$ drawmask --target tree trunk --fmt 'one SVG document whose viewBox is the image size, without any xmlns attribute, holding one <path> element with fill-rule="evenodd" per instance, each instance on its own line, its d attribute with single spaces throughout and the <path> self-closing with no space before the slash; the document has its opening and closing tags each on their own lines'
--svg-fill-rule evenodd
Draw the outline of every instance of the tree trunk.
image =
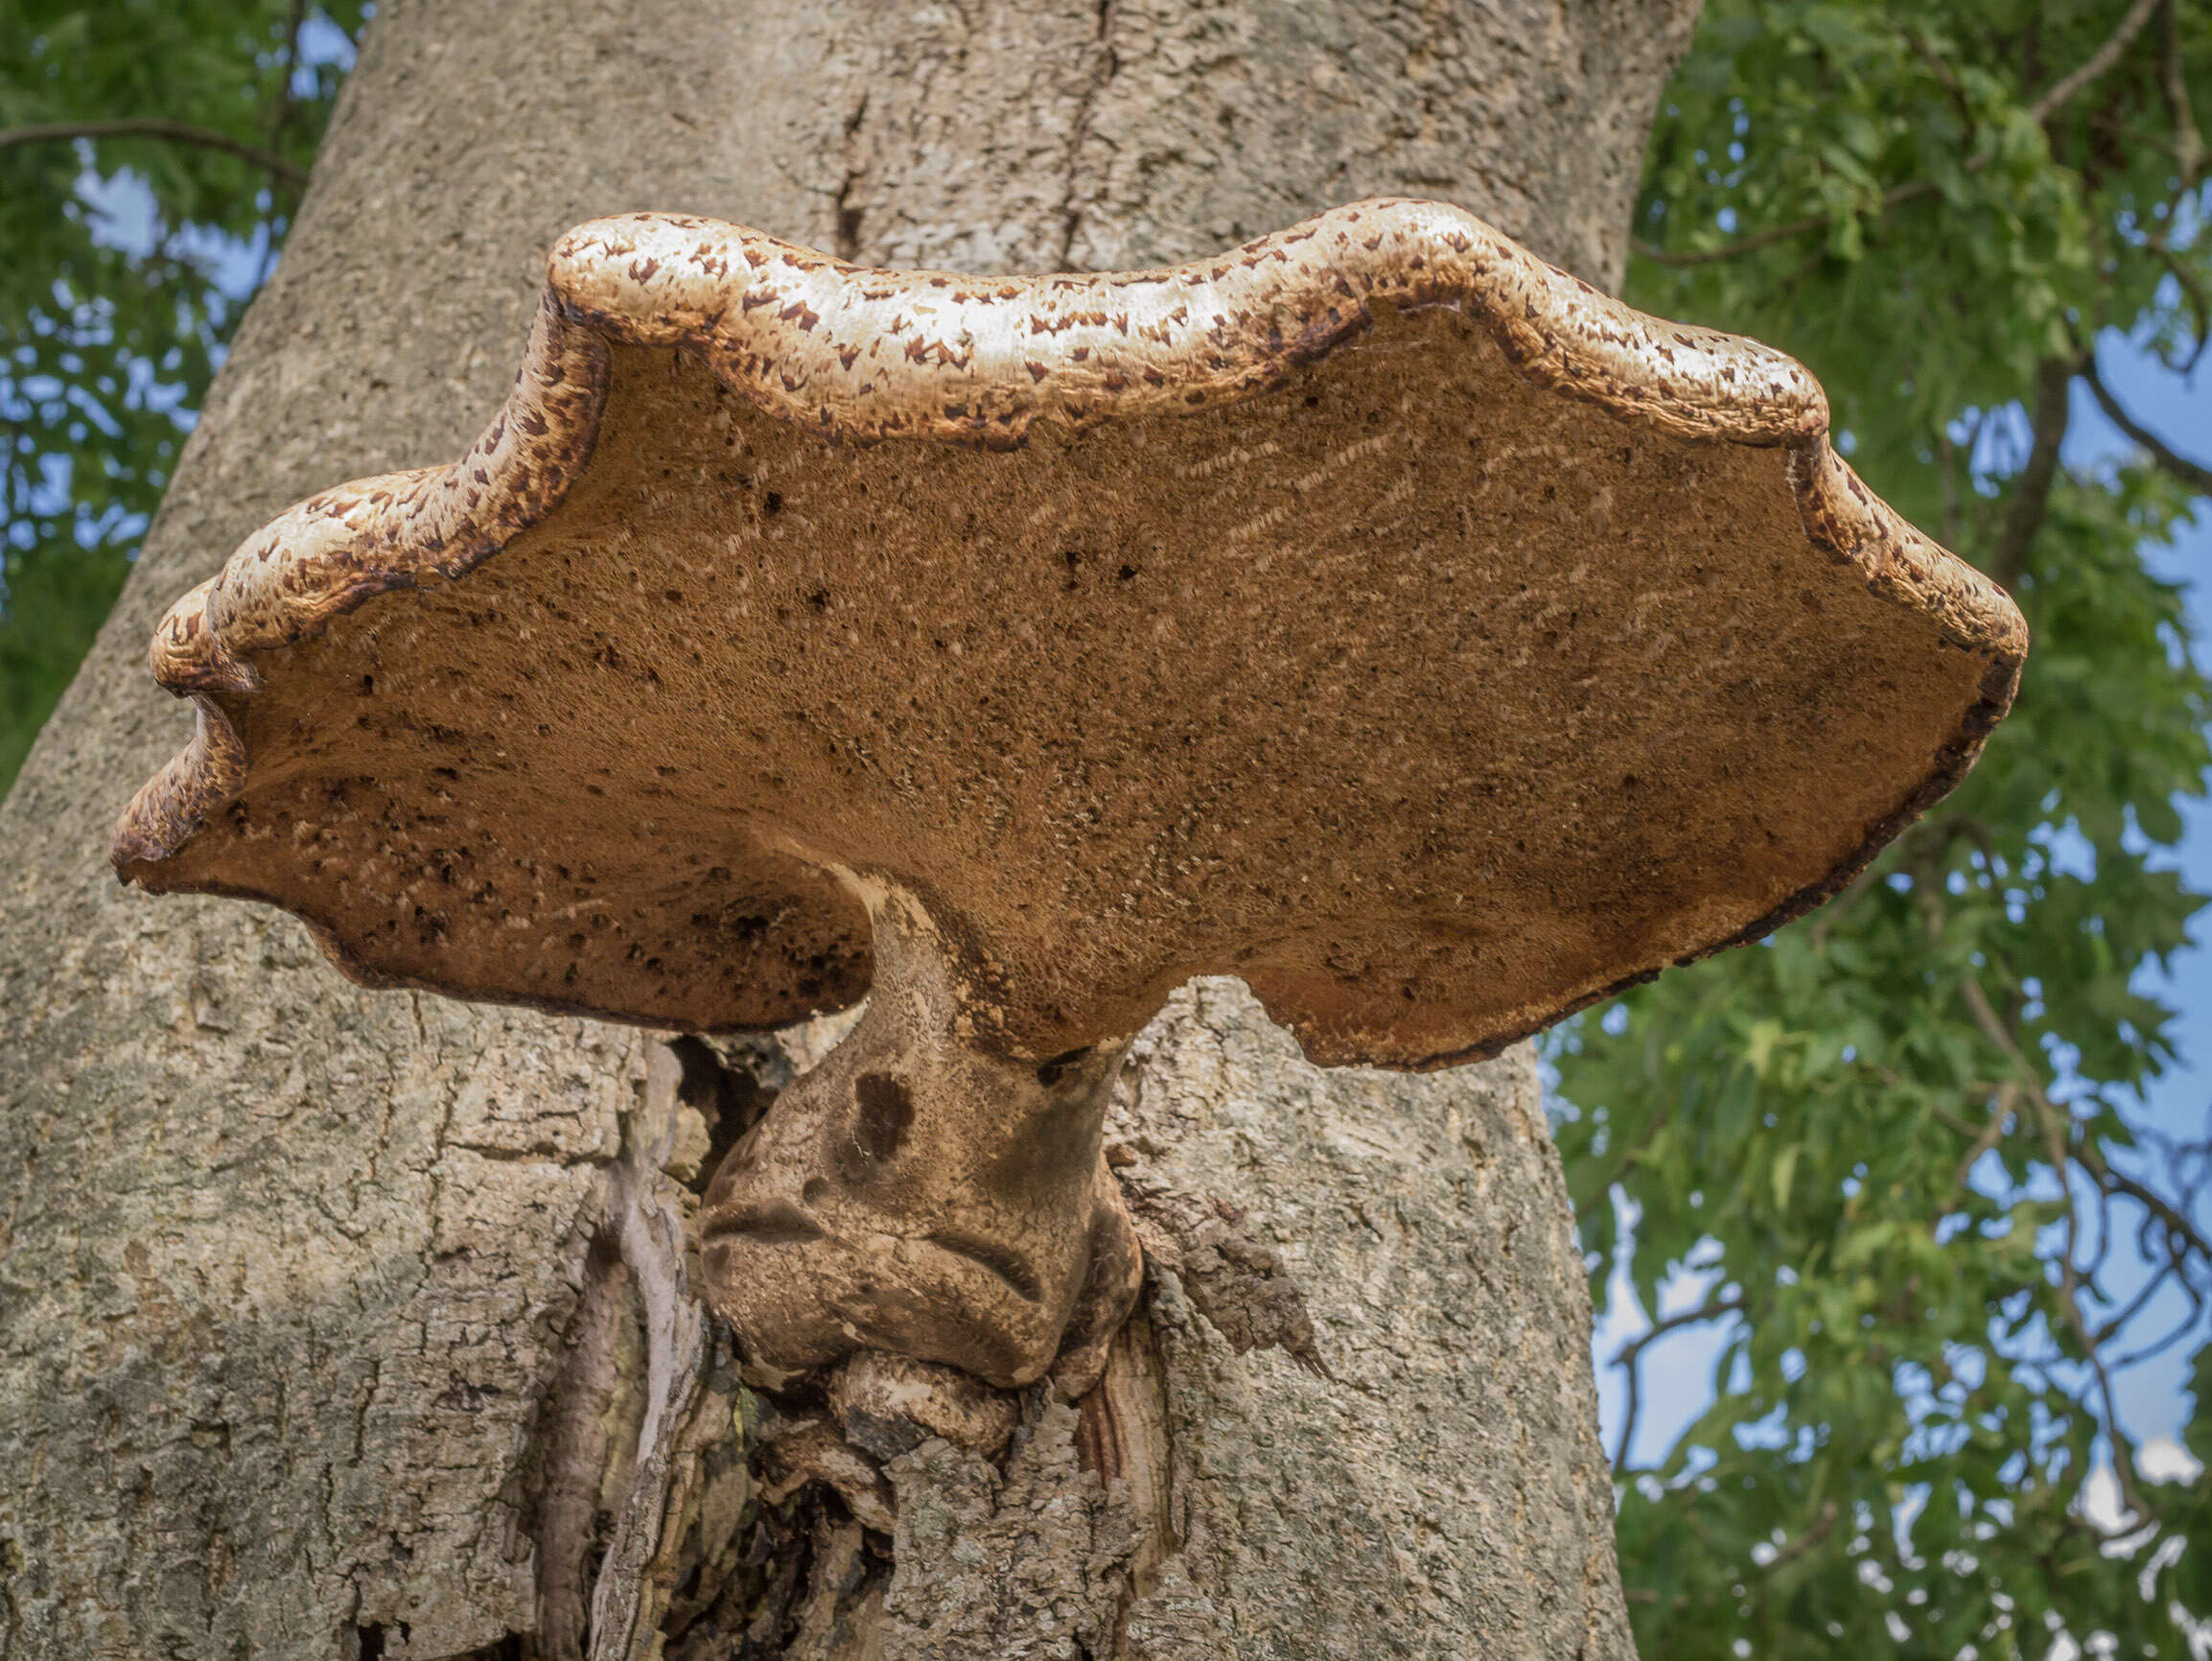
<svg viewBox="0 0 2212 1661">
<path fill-rule="evenodd" d="M 243 325 L 125 597 L 0 815 L 0 1042 L 8 1059 L 0 1147 L 0 1656 L 1627 1656 L 1607 1467 L 1596 1443 L 1584 1275 L 1528 1054 L 1427 1078 L 1310 1068 L 1234 981 L 1187 988 L 1145 1035 L 1107 1135 L 1150 1253 L 1146 1301 L 1080 1410 L 1027 1396 L 1012 1449 L 994 1462 L 895 1421 L 848 1417 L 854 1452 L 800 1403 L 747 1392 L 699 1304 L 687 1230 L 702 1153 L 785 1081 L 806 1037 L 718 1046 L 343 984 L 290 919 L 257 907 L 118 890 L 103 865 L 108 825 L 184 732 L 142 667 L 152 620 L 268 515 L 328 483 L 457 456 L 505 391 L 551 241 L 588 216 L 651 207 L 726 217 L 869 262 L 1014 270 L 1146 266 L 1215 250 L 1362 195 L 1412 193 L 1458 201 L 1597 284 L 1617 283 L 1644 132 L 1695 0 L 966 0 L 963 5 L 719 0 L 386 0 L 365 44 L 278 272 Z"/>
</svg>

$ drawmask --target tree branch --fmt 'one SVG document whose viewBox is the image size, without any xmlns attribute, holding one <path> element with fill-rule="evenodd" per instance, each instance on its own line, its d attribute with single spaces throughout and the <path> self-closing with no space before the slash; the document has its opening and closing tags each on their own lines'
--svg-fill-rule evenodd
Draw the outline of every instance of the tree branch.
<svg viewBox="0 0 2212 1661">
<path fill-rule="evenodd" d="M 2175 155 L 2180 171 L 2180 195 L 2193 194 L 2202 172 L 2205 156 L 2204 145 L 2196 124 L 2183 74 L 2177 0 L 2163 0 L 2160 9 L 2162 26 L 2161 90 L 2175 128 Z"/>
<path fill-rule="evenodd" d="M 1990 1105 L 1985 1124 L 1979 1132 L 1974 1134 L 1969 1148 L 1957 1166 L 1953 1186 L 1966 1189 L 1974 1166 L 1985 1154 L 1992 1150 L 2003 1138 L 2013 1118 L 2020 1092 L 2017 1085 L 2008 1081 L 1998 1087 Z M 1951 1127 L 1963 1135 L 1968 1134 L 1972 1127 L 1954 1121 Z"/>
<path fill-rule="evenodd" d="M 2084 1145 L 2077 1155 L 2095 1180 L 2139 1203 L 2168 1233 L 2171 1240 L 2196 1252 L 2207 1265 L 2212 1265 L 2212 1240 L 2208 1240 L 2183 1212 L 2137 1180 L 2110 1166 L 2095 1149 Z"/>
<path fill-rule="evenodd" d="M 221 133 L 184 123 L 153 118 L 122 119 L 37 124 L 0 129 L 0 151 L 27 144 L 109 138 L 154 138 L 220 152 L 246 160 L 290 184 L 304 184 L 308 175 L 306 169 L 263 147 Z"/>
<path fill-rule="evenodd" d="M 1743 1311 L 1746 1300 L 1739 1295 L 1699 1306 L 1655 1322 L 1648 1330 L 1625 1344 L 1616 1355 L 1613 1364 L 1626 1369 L 1626 1402 L 1618 1452 L 1614 1462 L 1616 1469 L 1625 1469 L 1640 1410 L 1640 1389 L 1639 1357 L 1648 1345 L 1671 1331 Z"/>
<path fill-rule="evenodd" d="M 2192 1252 L 2207 1265 L 2212 1267 L 2212 1242 L 2182 1210 L 2138 1180 L 2110 1165 L 2092 1143 L 2084 1139 L 2071 1150 L 2074 1160 L 2084 1167 L 2098 1185 L 2135 1201 L 2168 1235 L 2172 1251 Z M 2023 1076 L 2017 1089 L 2035 1101 L 2040 1110 L 2057 1111 L 2049 1102 L 2039 1075 L 2019 1049 L 1976 981 L 1968 979 L 1961 988 L 1978 1027 L 2013 1061 Z M 1986 1132 L 1938 1106 L 1931 1110 L 1933 1116 L 1968 1142 L 1976 1144 Z"/>
<path fill-rule="evenodd" d="M 2034 537 L 2044 522 L 2069 417 L 2071 379 L 2080 365 L 2075 360 L 2049 357 L 2037 362 L 2032 420 L 2033 441 L 2028 460 L 2014 481 L 2014 494 L 2001 527 L 1997 546 L 1987 571 L 2002 587 L 2012 588 L 2022 573 Z"/>
<path fill-rule="evenodd" d="M 2162 0 L 2136 0 L 2110 36 L 2091 57 L 2053 85 L 2028 110 L 2031 119 L 2041 125 L 2080 90 L 2107 73 L 2157 10 Z"/>
<path fill-rule="evenodd" d="M 2212 495 L 2212 469 L 2177 454 L 2164 441 L 2131 416 L 2100 379 L 2093 356 L 2085 356 L 2080 371 L 2103 411 L 2126 436 L 2144 450 L 2156 464 L 2200 495 Z"/>
<path fill-rule="evenodd" d="M 1769 1574 L 1819 1546 L 1831 1531 L 1840 1511 L 1838 1502 L 1831 1497 L 1824 1500 L 1812 1524 L 1802 1533 L 1788 1541 L 1760 1569 L 1761 1574 Z"/>
<path fill-rule="evenodd" d="M 2050 1099 L 2040 1069 L 2030 1061 L 1976 979 L 1969 975 L 1961 982 L 1961 992 L 1978 1028 L 2014 1065 L 2044 1136 L 2046 1153 L 2066 1202 L 2066 1235 L 2060 1263 L 2061 1284 L 2055 1289 L 2060 1313 L 2080 1345 L 2099 1395 L 2123 1507 L 2137 1520 L 2149 1514 L 2141 1496 L 2133 1456 L 2122 1434 L 2111 1377 L 2102 1347 L 2149 1299 L 2146 1292 L 2095 1333 L 2088 1327 L 2079 1301 L 2080 1275 L 2077 1269 L 2078 1215 L 2068 1178 L 2070 1166 L 2080 1164 L 2103 1200 L 2117 1192 L 2136 1201 L 2167 1230 L 2169 1260 L 2178 1275 L 2183 1253 L 2192 1248 L 2212 1261 L 2212 1244 L 2175 1207 L 2141 1183 L 2111 1168 L 2084 1128 Z M 2184 1273 L 2182 1286 L 2195 1302 L 2197 1297 Z M 1964 1135 L 1969 1128 L 1954 1121 L 1952 1128 Z"/>
<path fill-rule="evenodd" d="M 2078 1341 L 2098 1388 L 2111 1448 L 2115 1475 L 2124 1505 L 2135 1517 L 2147 1514 L 2140 1499 L 2132 1457 L 2123 1439 L 2109 1369 L 2082 1312 L 2079 1300 L 2080 1276 L 2075 1260 L 2078 1247 L 2078 1214 L 2068 1176 L 2074 1151 L 2073 1118 L 2050 1100 L 2041 1072 L 2028 1059 L 1974 977 L 1967 976 L 1960 987 L 1977 1026 L 2019 1068 L 2026 1092 L 2045 1135 L 2046 1154 L 2058 1179 L 2065 1205 L 2065 1238 L 2060 1261 L 2061 1283 L 2056 1292 L 2060 1311 Z M 2097 1167 L 2089 1167 L 2094 1181 Z"/>
<path fill-rule="evenodd" d="M 1970 102 L 1964 86 L 1956 74 L 1936 50 L 1932 42 L 1918 30 L 1909 28 L 1902 32 L 1907 42 L 1951 96 L 1963 125 L 1970 137 L 1974 125 Z"/>
<path fill-rule="evenodd" d="M 2156 254 L 2182 292 L 2188 303 L 2196 336 L 2195 346 L 2186 359 L 2178 363 L 2161 346 L 2156 349 L 2160 362 L 2169 371 L 2183 375 L 2193 374 L 2208 344 L 2212 344 L 2212 297 L 2186 262 L 2177 256 L 2161 231 L 2147 238 L 2146 246 Z"/>
</svg>

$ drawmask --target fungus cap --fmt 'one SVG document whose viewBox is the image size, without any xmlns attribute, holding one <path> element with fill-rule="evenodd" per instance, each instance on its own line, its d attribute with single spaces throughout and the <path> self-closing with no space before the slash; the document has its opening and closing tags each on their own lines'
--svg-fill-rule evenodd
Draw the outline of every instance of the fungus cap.
<svg viewBox="0 0 2212 1661">
<path fill-rule="evenodd" d="M 1038 1059 L 1137 1029 L 1171 987 L 1197 972 L 1239 973 L 1317 1062 L 1425 1066 L 1480 1056 L 1656 971 L 1758 936 L 1828 896 L 1966 770 L 2011 698 L 2027 641 L 2010 599 L 1873 497 L 1828 446 L 1824 395 L 1801 365 L 1755 342 L 1649 318 L 1547 266 L 1475 218 L 1437 203 L 1380 200 L 1339 209 L 1221 257 L 1140 274 L 993 278 L 859 269 L 742 228 L 659 213 L 593 222 L 560 242 L 513 395 L 461 463 L 348 484 L 293 507 L 172 610 L 153 641 L 154 673 L 199 708 L 194 740 L 129 806 L 113 846 L 117 872 L 152 889 L 239 894 L 297 912 L 354 978 L 694 1030 L 773 1026 L 855 1000 L 871 976 L 867 894 L 886 886 L 919 898 L 961 964 L 980 1044 Z"/>
</svg>

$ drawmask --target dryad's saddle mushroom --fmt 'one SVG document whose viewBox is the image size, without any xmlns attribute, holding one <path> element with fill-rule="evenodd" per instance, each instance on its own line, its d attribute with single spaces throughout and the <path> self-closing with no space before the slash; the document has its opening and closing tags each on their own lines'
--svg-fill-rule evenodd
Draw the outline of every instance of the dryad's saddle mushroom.
<svg viewBox="0 0 2212 1661">
<path fill-rule="evenodd" d="M 354 978 L 689 1030 L 767 1027 L 870 997 L 860 1024 L 721 1164 L 705 1213 L 710 1296 L 759 1367 L 800 1370 L 866 1345 L 950 1363 L 994 1383 L 1083 1387 L 1136 1287 L 1138 1252 L 1100 1143 L 1106 1081 L 1167 991 L 1194 973 L 1238 973 L 1319 1063 L 1427 1067 L 1480 1056 L 1666 966 L 1756 938 L 1828 896 L 1967 769 L 2014 691 L 2026 632 L 2008 597 L 1874 500 L 1829 448 L 1822 391 L 1794 361 L 1745 340 L 1648 318 L 1549 268 L 1472 216 L 1430 202 L 1349 206 L 1217 258 L 1141 274 L 993 278 L 861 269 L 738 227 L 664 214 L 596 221 L 561 241 L 513 395 L 462 462 L 346 484 L 289 510 L 170 612 L 152 644 L 155 676 L 198 705 L 197 736 L 125 813 L 112 856 L 128 880 L 268 901 L 298 914 Z"/>
</svg>

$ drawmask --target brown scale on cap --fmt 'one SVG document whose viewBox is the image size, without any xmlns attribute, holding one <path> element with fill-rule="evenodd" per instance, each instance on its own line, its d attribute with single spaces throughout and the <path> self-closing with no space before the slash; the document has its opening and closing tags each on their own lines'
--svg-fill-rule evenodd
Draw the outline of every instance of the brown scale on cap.
<svg viewBox="0 0 2212 1661">
<path fill-rule="evenodd" d="M 1238 972 L 1320 1063 L 1432 1066 L 1483 1055 L 1660 968 L 1754 938 L 1821 901 L 1965 773 L 2015 686 L 2026 630 L 2007 597 L 1874 499 L 1828 446 L 1821 389 L 1795 362 L 1749 341 L 1645 317 L 1547 266 L 1474 218 L 1432 202 L 1365 202 L 1173 271 L 1013 279 L 863 270 L 736 227 L 663 214 L 594 222 L 560 243 L 514 395 L 461 463 L 341 486 L 282 515 L 162 622 L 153 670 L 199 708 L 195 740 L 130 804 L 113 849 L 118 873 L 149 887 L 257 897 L 299 913 L 355 978 L 694 1030 L 771 1026 L 876 994 L 860 1027 L 726 1162 L 710 1202 L 713 1296 L 764 1367 L 809 1368 L 861 1346 L 952 1362 L 994 1382 L 1085 1381 L 1135 1283 L 1135 1247 L 1097 1146 L 1104 1087 L 1127 1039 L 1192 973 Z"/>
</svg>

